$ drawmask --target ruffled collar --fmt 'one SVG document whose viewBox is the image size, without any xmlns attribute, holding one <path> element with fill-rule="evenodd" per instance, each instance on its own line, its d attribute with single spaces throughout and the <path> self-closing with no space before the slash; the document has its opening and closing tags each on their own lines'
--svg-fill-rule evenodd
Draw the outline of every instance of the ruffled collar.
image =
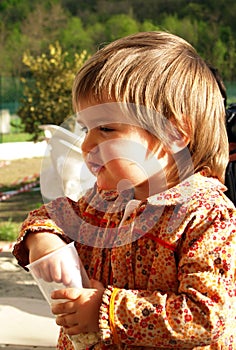
<svg viewBox="0 0 236 350">
<path fill-rule="evenodd" d="M 147 202 L 151 204 L 170 205 L 174 205 L 183 203 L 187 201 L 192 197 L 195 192 L 202 192 L 215 190 L 224 191 L 227 189 L 218 179 L 204 176 L 202 172 L 199 172 L 189 177 L 177 185 L 160 193 L 153 195 L 149 197 L 143 202 Z M 132 189 L 126 190 L 120 193 L 115 190 L 101 190 L 95 184 L 95 190 L 103 200 L 108 201 L 114 201 L 118 199 L 118 197 L 120 202 L 124 201 L 126 203 L 130 200 L 134 199 L 134 190 Z"/>
</svg>

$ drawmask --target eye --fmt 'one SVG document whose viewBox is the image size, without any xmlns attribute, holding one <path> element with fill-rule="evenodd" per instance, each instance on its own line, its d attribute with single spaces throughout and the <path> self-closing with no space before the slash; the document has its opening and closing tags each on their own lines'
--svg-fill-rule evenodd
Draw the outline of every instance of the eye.
<svg viewBox="0 0 236 350">
<path fill-rule="evenodd" d="M 88 132 L 88 127 L 82 122 L 78 119 L 76 121 L 76 130 L 82 134 L 87 134 Z"/>
<path fill-rule="evenodd" d="M 82 131 L 80 132 L 87 133 L 88 133 L 88 128 L 85 126 L 81 126 L 80 130 Z"/>
<path fill-rule="evenodd" d="M 111 127 L 107 126 L 101 126 L 99 127 L 100 131 L 105 132 L 111 132 L 115 131 L 115 129 Z"/>
</svg>

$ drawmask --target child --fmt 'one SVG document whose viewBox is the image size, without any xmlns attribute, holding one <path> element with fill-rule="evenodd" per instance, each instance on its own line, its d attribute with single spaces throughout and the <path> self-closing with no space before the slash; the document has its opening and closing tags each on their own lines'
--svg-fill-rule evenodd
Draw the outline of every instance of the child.
<svg viewBox="0 0 236 350">
<path fill-rule="evenodd" d="M 59 198 L 30 213 L 23 225 L 19 239 L 14 248 L 14 254 L 22 266 L 74 240 L 81 259 L 91 280 L 91 289 L 78 289 L 68 288 L 53 292 L 52 299 L 66 298 L 69 302 L 53 305 L 52 310 L 61 329 L 57 349 L 73 350 L 68 335 L 90 332 L 99 332 L 99 339 L 92 349 L 236 349 L 236 336 L 235 257 L 236 251 L 235 208 L 224 194 L 224 175 L 228 160 L 228 152 L 224 105 L 219 88 L 212 72 L 189 43 L 178 37 L 166 32 L 147 32 L 132 35 L 115 41 L 99 51 L 85 63 L 76 76 L 73 88 L 73 102 L 78 121 L 85 133 L 82 150 L 87 165 L 97 179 L 96 185 L 77 202 L 64 198 Z M 61 272 L 59 266 L 49 266 L 44 272 L 46 279 L 59 279 Z"/>
</svg>

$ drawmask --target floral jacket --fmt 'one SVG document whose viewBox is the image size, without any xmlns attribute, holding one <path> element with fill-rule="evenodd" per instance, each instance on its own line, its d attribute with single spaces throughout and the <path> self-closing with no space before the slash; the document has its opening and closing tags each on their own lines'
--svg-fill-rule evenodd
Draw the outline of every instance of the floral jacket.
<svg viewBox="0 0 236 350">
<path fill-rule="evenodd" d="M 74 240 L 79 254 L 89 276 L 102 282 L 106 288 L 100 310 L 100 342 L 93 346 L 93 349 L 207 349 L 236 349 L 236 288 L 235 283 L 236 253 L 236 212 L 233 205 L 221 191 L 226 189 L 218 180 L 205 177 L 198 172 L 180 184 L 164 192 L 151 197 L 142 202 L 132 201 L 132 193 L 128 191 L 119 195 L 114 192 L 99 192 L 96 187 L 87 193 L 85 197 L 76 202 L 66 198 L 59 198 L 30 213 L 23 225 L 21 233 L 13 252 L 21 266 L 28 264 L 28 253 L 24 245 L 24 236 L 29 232 L 47 231 L 58 235 L 68 243 Z M 61 331 L 58 343 L 58 350 L 73 349 L 69 340 Z"/>
</svg>

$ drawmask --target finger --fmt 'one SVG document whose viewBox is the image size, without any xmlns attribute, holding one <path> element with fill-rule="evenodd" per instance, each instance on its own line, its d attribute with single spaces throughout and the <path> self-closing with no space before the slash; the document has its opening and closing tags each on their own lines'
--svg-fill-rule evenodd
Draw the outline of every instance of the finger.
<svg viewBox="0 0 236 350">
<path fill-rule="evenodd" d="M 38 279 L 42 278 L 41 279 L 43 278 L 41 273 L 41 269 L 39 268 L 35 268 L 33 271 L 34 276 Z"/>
<path fill-rule="evenodd" d="M 64 289 L 58 289 L 51 292 L 51 299 L 68 299 L 66 298 L 65 297 L 65 292 L 66 288 Z"/>
<path fill-rule="evenodd" d="M 52 281 L 54 281 L 58 283 L 62 282 L 61 281 L 61 269 L 60 264 L 59 264 L 52 262 L 49 265 L 50 274 Z"/>
<path fill-rule="evenodd" d="M 57 315 L 73 313 L 76 311 L 75 307 L 73 302 L 69 302 L 67 301 L 65 302 L 55 303 L 51 305 L 51 310 L 53 314 Z"/>
<path fill-rule="evenodd" d="M 64 328 L 68 328 L 69 326 L 67 319 L 67 316 L 65 315 L 58 315 L 56 318 L 56 324 Z"/>
<path fill-rule="evenodd" d="M 43 262 L 41 262 L 38 266 L 34 268 L 33 272 L 36 278 L 38 279 L 42 279 L 47 282 L 52 282 L 51 274 L 50 271 L 50 267 L 47 263 Z"/>
<path fill-rule="evenodd" d="M 41 274 L 41 278 L 47 282 L 52 282 L 53 280 L 52 276 L 51 275 L 50 269 L 50 265 L 46 264 L 47 265 L 43 266 L 40 272 Z"/>
<path fill-rule="evenodd" d="M 75 315 L 71 315 L 70 319 L 67 315 L 64 319 L 59 319 L 58 321 L 59 323 L 64 322 L 65 326 L 62 326 L 64 330 L 64 332 L 68 335 L 77 335 L 80 333 L 88 333 L 89 331 L 88 326 L 87 324 L 83 324 L 83 322 L 78 321 L 78 317 L 76 320 L 76 323 L 75 321 L 76 313 Z M 57 325 L 62 325 L 60 324 L 59 324 Z M 74 321 L 74 325 L 73 323 Z"/>
<path fill-rule="evenodd" d="M 74 300 L 80 297 L 83 290 L 84 289 L 72 288 L 66 288 L 64 289 L 56 290 L 51 293 L 51 298 L 54 299 L 65 299 Z"/>
<path fill-rule="evenodd" d="M 56 317 L 56 324 L 63 327 L 63 328 L 68 329 L 73 327 L 77 327 L 78 329 L 78 322 L 77 322 L 75 314 L 67 314 L 65 315 L 60 315 Z"/>
<path fill-rule="evenodd" d="M 71 277 L 70 273 L 67 272 L 70 271 L 70 266 L 69 268 L 67 263 L 66 265 L 62 260 L 61 263 L 61 280 L 64 285 L 68 287 L 71 285 Z"/>
<path fill-rule="evenodd" d="M 90 282 L 91 288 L 98 289 L 104 288 L 103 284 L 99 281 L 97 280 L 91 279 Z"/>
</svg>

